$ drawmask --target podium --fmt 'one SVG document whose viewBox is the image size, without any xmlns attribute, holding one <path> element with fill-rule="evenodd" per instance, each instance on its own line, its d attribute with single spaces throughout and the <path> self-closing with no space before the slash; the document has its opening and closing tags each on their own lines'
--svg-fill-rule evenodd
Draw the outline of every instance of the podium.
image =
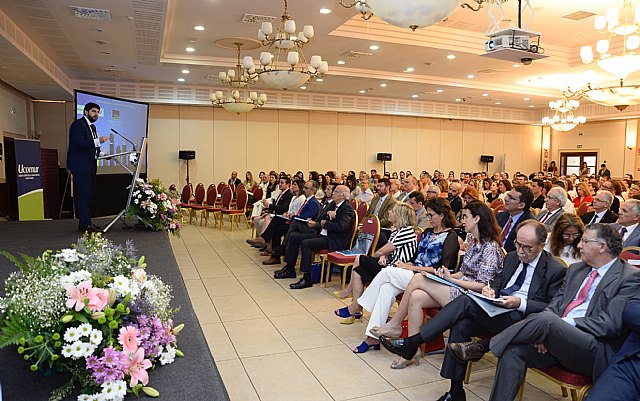
<svg viewBox="0 0 640 401">
<path fill-rule="evenodd" d="M 140 175 L 142 161 L 146 155 L 147 147 L 147 138 L 143 137 L 140 142 L 139 150 L 133 149 L 135 150 L 101 156 L 97 159 L 109 159 L 114 158 L 115 161 L 131 174 L 131 182 L 125 207 L 105 226 L 102 232 L 106 233 L 118 220 L 122 218 L 124 223 L 124 216 L 130 205 L 136 182 Z M 118 160 L 118 157 L 126 155 L 129 156 L 131 164 L 136 168 L 132 170 Z"/>
</svg>

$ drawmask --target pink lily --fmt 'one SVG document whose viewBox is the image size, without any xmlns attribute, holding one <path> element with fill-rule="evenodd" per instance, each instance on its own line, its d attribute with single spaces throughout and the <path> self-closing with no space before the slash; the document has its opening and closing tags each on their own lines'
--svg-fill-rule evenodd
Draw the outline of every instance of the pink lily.
<svg viewBox="0 0 640 401">
<path fill-rule="evenodd" d="M 149 359 L 144 359 L 144 348 L 138 348 L 135 352 L 130 354 L 127 360 L 127 364 L 126 371 L 131 377 L 130 383 L 130 387 L 135 387 L 137 384 L 139 382 L 146 386 L 149 380 L 147 371 L 145 370 L 150 368 L 152 364 Z"/>
<path fill-rule="evenodd" d="M 89 294 L 89 303 L 86 305 L 92 310 L 90 311 L 95 312 L 102 311 L 107 305 L 109 296 L 109 292 L 105 289 L 93 288 Z"/>
<path fill-rule="evenodd" d="M 82 310 L 85 306 L 85 300 L 88 300 L 92 292 L 92 288 L 91 281 L 82 281 L 77 287 L 73 285 L 68 285 L 64 287 L 69 292 L 69 298 L 66 302 L 66 306 L 69 308 L 73 308 L 75 305 L 75 310 L 78 312 Z"/>
</svg>

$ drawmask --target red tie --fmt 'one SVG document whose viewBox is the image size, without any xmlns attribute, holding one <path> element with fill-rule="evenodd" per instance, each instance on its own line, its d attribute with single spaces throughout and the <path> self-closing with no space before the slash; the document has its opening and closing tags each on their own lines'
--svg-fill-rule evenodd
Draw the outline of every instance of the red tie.
<svg viewBox="0 0 640 401">
<path fill-rule="evenodd" d="M 578 306 L 583 303 L 586 299 L 591 286 L 598 274 L 598 270 L 594 270 L 590 275 L 587 281 L 578 294 L 578 297 L 573 301 L 568 304 L 564 312 L 562 317 L 565 317 L 570 311 Z"/>
<path fill-rule="evenodd" d="M 549 211 L 548 210 L 540 221 L 542 223 L 544 223 L 550 215 L 552 213 Z"/>
<path fill-rule="evenodd" d="M 297 213 L 297 215 L 301 215 L 300 214 L 302 210 L 306 204 L 307 203 L 307 199 L 305 199 L 305 200 L 300 208 Z"/>
<path fill-rule="evenodd" d="M 508 234 L 511 227 L 513 221 L 512 216 L 510 216 L 508 221 L 503 230 L 500 236 L 500 243 L 503 244 L 505 239 Z"/>
</svg>

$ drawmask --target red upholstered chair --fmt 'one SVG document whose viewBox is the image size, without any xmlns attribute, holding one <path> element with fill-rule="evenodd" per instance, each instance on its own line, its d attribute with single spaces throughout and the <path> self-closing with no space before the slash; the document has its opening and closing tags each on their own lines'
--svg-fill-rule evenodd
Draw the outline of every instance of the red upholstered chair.
<svg viewBox="0 0 640 401">
<path fill-rule="evenodd" d="M 203 184 L 199 183 L 196 187 L 195 192 L 195 198 L 191 203 L 189 209 L 190 209 L 189 218 L 189 222 L 191 225 L 192 220 L 195 215 L 197 210 L 202 210 L 205 198 L 206 192 Z"/>
<path fill-rule="evenodd" d="M 327 255 L 331 252 L 327 249 L 326 249 L 315 252 L 311 259 L 315 261 L 315 255 L 320 255 L 321 259 L 321 268 L 320 283 L 325 282 L 325 289 L 328 285 L 329 275 L 329 271 L 325 271 L 329 266 L 327 259 Z M 352 227 L 352 231 L 350 244 L 350 248 L 353 246 L 358 229 L 359 221 L 356 213 Z"/>
<path fill-rule="evenodd" d="M 356 198 L 352 199 L 349 202 L 353 210 L 357 210 L 358 202 Z"/>
<path fill-rule="evenodd" d="M 231 196 L 230 189 L 225 189 L 223 196 L 223 208 L 221 212 L 223 216 L 228 214 L 232 232 L 233 226 L 234 221 L 239 229 L 239 219 L 241 215 L 246 219 L 245 213 L 246 209 L 248 195 L 245 189 L 241 189 L 238 191 L 237 198 L 236 207 L 229 207 L 225 208 L 224 205 L 227 197 Z M 249 228 L 249 224 L 247 220 L 247 225 Z M 221 222 L 223 219 L 221 216 Z"/>
<path fill-rule="evenodd" d="M 498 199 L 494 199 L 489 206 L 491 209 L 495 209 L 496 208 L 500 205 L 504 205 L 504 200 L 500 198 L 496 198 Z"/>
<path fill-rule="evenodd" d="M 252 191 L 255 202 L 257 202 L 261 200 L 263 196 L 263 189 L 259 187 Z"/>
<path fill-rule="evenodd" d="M 576 214 L 579 216 L 581 216 L 586 213 L 591 205 L 591 203 L 587 202 L 585 202 L 581 204 L 580 205 L 576 210 Z"/>
<path fill-rule="evenodd" d="M 367 204 L 363 202 L 358 205 L 357 209 L 353 209 L 357 211 L 356 212 L 358 219 L 359 222 L 363 222 L 368 208 L 368 206 Z"/>
<path fill-rule="evenodd" d="M 591 387 L 592 387 L 592 379 L 591 377 L 572 372 L 559 365 L 556 365 L 544 368 L 530 368 L 549 380 L 561 386 L 563 397 L 567 397 L 570 391 L 572 401 L 582 401 Z M 519 392 L 519 396 L 518 400 L 522 401 L 526 381 L 523 382 Z"/>
<path fill-rule="evenodd" d="M 189 183 L 184 186 L 181 193 L 180 202 L 180 206 L 181 210 L 180 217 L 182 221 L 183 219 L 183 214 L 182 210 L 189 210 L 190 213 L 191 206 L 191 202 L 193 194 L 193 189 L 191 184 Z"/>
<path fill-rule="evenodd" d="M 210 201 L 210 195 L 214 197 L 211 198 L 211 202 L 215 202 L 216 194 L 211 194 L 212 188 L 215 192 L 215 187 L 212 183 L 207 189 L 206 193 L 206 197 L 200 204 L 196 204 L 192 205 L 191 209 L 194 216 L 200 210 L 200 224 L 202 227 L 202 222 L 207 208 Z M 199 190 L 204 192 L 204 185 L 199 183 L 196 189 L 196 199 L 198 198 Z"/>
<path fill-rule="evenodd" d="M 631 264 L 636 266 L 640 265 L 640 247 L 634 246 L 624 247 L 619 257 L 624 260 Z"/>
<path fill-rule="evenodd" d="M 227 185 L 223 182 L 219 182 L 217 185 L 216 190 L 217 188 L 218 199 L 216 203 L 221 207 L 222 203 L 222 195 L 224 192 L 224 190 Z"/>
<path fill-rule="evenodd" d="M 494 215 L 497 215 L 500 211 L 504 210 L 504 204 L 501 204 L 496 207 L 497 208 L 492 209 L 494 213 Z"/>
<path fill-rule="evenodd" d="M 205 203 L 205 209 L 203 212 L 205 216 L 205 228 L 207 225 L 210 213 L 213 213 L 214 221 L 214 227 L 216 226 L 220 212 L 223 209 L 215 206 L 218 197 L 217 188 L 214 184 L 210 184 L 207 190 L 207 195 Z M 203 219 L 201 214 L 201 220 Z M 202 225 L 202 221 L 201 221 L 201 225 Z"/>
<path fill-rule="evenodd" d="M 326 277 L 325 287 L 327 286 L 331 275 L 331 266 L 334 265 L 342 268 L 342 280 L 341 278 L 342 290 L 346 287 L 347 274 L 351 266 L 353 266 L 356 256 L 349 256 L 343 255 L 338 252 L 330 252 L 327 256 L 327 261 L 328 271 Z M 365 218 L 362 225 L 361 233 L 372 235 L 372 240 L 367 251 L 368 256 L 372 256 L 375 251 L 380 234 L 380 223 L 378 217 L 374 215 Z"/>
</svg>

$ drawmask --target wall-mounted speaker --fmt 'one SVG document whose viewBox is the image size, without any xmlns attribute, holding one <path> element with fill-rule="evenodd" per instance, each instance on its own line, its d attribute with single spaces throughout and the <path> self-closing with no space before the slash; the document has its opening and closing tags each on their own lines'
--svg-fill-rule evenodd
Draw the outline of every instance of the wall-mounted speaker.
<svg viewBox="0 0 640 401">
<path fill-rule="evenodd" d="M 377 153 L 377 160 L 380 161 L 391 161 L 392 159 L 392 154 L 390 153 Z"/>
<path fill-rule="evenodd" d="M 486 163 L 493 163 L 494 160 L 494 156 L 490 155 L 481 155 L 480 160 L 481 162 Z"/>
<path fill-rule="evenodd" d="M 179 153 L 179 159 L 182 160 L 191 160 L 195 159 L 195 151 L 193 150 L 180 150 Z"/>
</svg>

